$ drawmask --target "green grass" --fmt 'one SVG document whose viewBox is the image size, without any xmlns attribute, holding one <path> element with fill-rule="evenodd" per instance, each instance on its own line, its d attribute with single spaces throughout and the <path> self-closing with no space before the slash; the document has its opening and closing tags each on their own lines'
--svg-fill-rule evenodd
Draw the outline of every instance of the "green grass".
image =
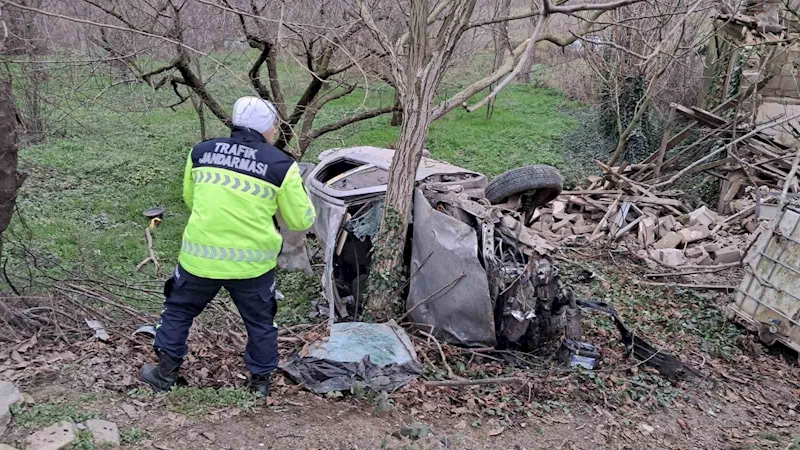
<svg viewBox="0 0 800 450">
<path fill-rule="evenodd" d="M 44 88 L 59 103 L 59 111 L 70 111 L 70 118 L 58 121 L 59 132 L 45 143 L 24 148 L 20 154 L 21 169 L 29 175 L 18 196 L 19 214 L 4 237 L 11 260 L 8 267 L 11 277 L 24 286 L 28 272 L 23 263 L 22 245 L 37 252 L 37 266 L 52 275 L 64 277 L 67 269 L 101 278 L 106 273 L 122 279 L 153 279 L 152 264 L 134 274 L 134 267 L 148 255 L 144 232 L 147 221 L 141 211 L 156 205 L 168 209 L 164 222 L 153 232 L 156 253 L 162 265 L 161 277 L 166 276 L 177 261 L 183 229 L 189 214 L 181 199 L 182 176 L 187 152 L 199 139 L 197 116 L 188 104 L 171 110 L 163 107 L 175 100 L 169 89 L 153 92 L 144 86 L 122 85 L 110 89 L 96 101 L 89 102 L 112 80 L 103 74 L 68 97 L 59 94 L 57 85 Z M 531 85 L 515 85 L 500 93 L 492 119 L 487 121 L 484 110 L 469 114 L 460 108 L 432 125 L 427 145 L 434 157 L 494 176 L 518 165 L 544 163 L 568 168 L 561 155 L 561 136 L 576 126 L 576 119 L 565 112 L 576 106 L 556 92 Z M 315 141 L 304 159 L 314 162 L 319 152 L 327 148 L 358 145 L 389 146 L 396 141 L 399 129 L 389 125 L 389 116 L 382 116 L 332 133 Z M 357 91 L 326 106 L 316 120 L 320 126 L 361 109 L 393 103 L 393 93 L 384 86 L 372 86 L 369 91 Z M 248 94 L 246 67 L 257 55 L 250 53 L 225 58 L 242 79 L 217 74 L 208 87 L 228 109 L 238 95 Z M 300 305 L 318 294 L 318 283 L 303 279 L 295 283 L 289 275 L 279 277 L 279 287 L 292 302 L 282 302 L 280 320 L 287 322 L 300 320 L 308 311 Z M 305 86 L 307 74 L 293 66 L 285 66 L 280 77 L 289 99 L 297 100 Z M 442 95 L 448 95 L 480 76 L 482 66 L 477 62 L 448 79 Z M 226 135 L 226 128 L 208 113 L 209 136 Z M 205 74 L 214 73 L 214 66 L 206 61 Z M 140 305 L 157 310 L 155 305 Z"/>
<path fill-rule="evenodd" d="M 179 387 L 171 390 L 167 395 L 169 402 L 168 410 L 190 416 L 197 416 L 217 409 L 226 408 L 251 409 L 255 407 L 261 399 L 260 394 L 243 389 L 229 388 L 216 388 Z"/>
<path fill-rule="evenodd" d="M 76 422 L 76 423 L 99 417 L 98 412 L 87 411 L 72 403 L 49 403 L 38 404 L 31 406 L 24 406 L 14 405 L 11 409 L 14 421 L 18 425 L 27 429 L 38 429 L 46 427 L 65 420 Z"/>
<path fill-rule="evenodd" d="M 126 428 L 120 431 L 120 439 L 121 443 L 126 444 L 134 444 L 148 437 L 147 432 L 137 427 L 129 427 L 131 428 Z"/>
<path fill-rule="evenodd" d="M 319 278 L 314 275 L 309 275 L 301 271 L 279 271 L 277 275 L 277 284 L 282 293 L 285 295 L 285 300 L 278 302 L 279 309 L 275 319 L 276 323 L 282 326 L 284 325 L 288 326 L 308 322 L 308 318 L 309 314 L 312 310 L 312 301 L 320 297 L 320 285 Z"/>
</svg>

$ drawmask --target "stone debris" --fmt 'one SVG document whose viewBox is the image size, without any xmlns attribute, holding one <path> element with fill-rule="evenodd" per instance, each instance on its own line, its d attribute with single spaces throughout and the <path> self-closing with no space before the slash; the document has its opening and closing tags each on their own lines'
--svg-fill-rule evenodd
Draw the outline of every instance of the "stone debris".
<svg viewBox="0 0 800 450">
<path fill-rule="evenodd" d="M 120 445 L 120 437 L 118 428 L 115 423 L 103 420 L 95 419 L 85 421 L 86 428 L 92 433 L 94 445 L 105 445 L 116 446 Z"/>
<path fill-rule="evenodd" d="M 26 450 L 60 450 L 69 447 L 77 438 L 78 431 L 76 426 L 73 422 L 64 421 L 38 431 L 27 437 L 24 441 Z"/>
<path fill-rule="evenodd" d="M 4 381 L 0 381 L 0 437 L 4 434 L 11 419 L 10 407 L 18 402 L 22 401 L 22 396 L 16 386 L 12 383 Z"/>
</svg>

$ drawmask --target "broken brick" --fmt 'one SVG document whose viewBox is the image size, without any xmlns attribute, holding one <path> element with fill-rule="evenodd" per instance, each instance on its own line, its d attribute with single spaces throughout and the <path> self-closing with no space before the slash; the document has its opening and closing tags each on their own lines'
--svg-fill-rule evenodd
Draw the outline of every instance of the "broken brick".
<svg viewBox="0 0 800 450">
<path fill-rule="evenodd" d="M 713 224 L 717 222 L 719 216 L 714 212 L 710 210 L 705 206 L 689 213 L 689 226 L 701 226 L 708 227 Z"/>
<path fill-rule="evenodd" d="M 666 236 L 670 232 L 674 230 L 676 225 L 676 221 L 674 217 L 670 215 L 659 218 L 658 223 L 657 233 L 658 237 L 662 238 Z"/>
<path fill-rule="evenodd" d="M 674 249 L 684 241 L 682 235 L 676 232 L 669 232 L 657 242 L 655 243 L 654 248 L 659 249 Z"/>
<path fill-rule="evenodd" d="M 673 267 L 682 265 L 684 262 L 683 254 L 681 250 L 671 248 L 665 249 L 658 249 L 650 251 L 650 255 L 654 260 L 658 261 L 664 265 Z"/>
<path fill-rule="evenodd" d="M 714 259 L 714 263 L 721 264 L 732 263 L 740 261 L 742 257 L 741 251 L 736 247 L 727 247 L 715 252 Z"/>
<path fill-rule="evenodd" d="M 699 225 L 683 229 L 678 232 L 682 237 L 684 243 L 689 243 L 701 240 L 707 238 L 710 234 L 710 230 L 705 226 Z"/>
</svg>

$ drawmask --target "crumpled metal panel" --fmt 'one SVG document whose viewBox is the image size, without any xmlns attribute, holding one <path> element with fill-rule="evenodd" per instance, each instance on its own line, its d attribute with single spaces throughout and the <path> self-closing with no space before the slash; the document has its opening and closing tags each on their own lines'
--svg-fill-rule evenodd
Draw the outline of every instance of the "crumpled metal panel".
<svg viewBox="0 0 800 450">
<path fill-rule="evenodd" d="M 431 326 L 437 336 L 449 342 L 470 346 L 494 346 L 496 342 L 493 306 L 490 296 L 487 276 L 478 258 L 478 241 L 476 231 L 466 224 L 433 208 L 420 190 L 415 190 L 414 207 L 414 221 L 410 270 L 411 279 L 407 304 L 412 322 Z M 423 270 L 418 270 L 424 261 Z"/>
<path fill-rule="evenodd" d="M 389 170 L 395 152 L 394 150 L 375 147 L 364 146 L 348 148 L 327 150 L 319 155 L 319 161 L 325 161 L 341 157 L 345 157 L 350 160 L 374 165 L 376 167 Z M 416 181 L 421 181 L 433 175 L 442 174 L 470 174 L 481 175 L 475 172 L 450 164 L 424 157 L 421 160 L 416 173 Z"/>
<path fill-rule="evenodd" d="M 324 259 L 325 267 L 322 276 L 323 291 L 326 299 L 332 303 L 336 301 L 337 295 L 333 274 L 334 265 L 333 260 L 335 253 L 338 234 L 342 226 L 346 211 L 345 206 L 333 203 L 317 195 L 313 190 L 309 190 L 309 196 L 314 206 L 317 213 L 315 222 L 313 226 L 314 233 L 324 251 Z"/>
<path fill-rule="evenodd" d="M 737 315 L 758 329 L 760 339 L 769 345 L 778 341 L 800 353 L 800 209 L 796 206 L 788 205 L 771 221 L 769 229 L 763 232 L 744 260 L 747 271 L 732 303 L 728 307 L 730 312 Z"/>
<path fill-rule="evenodd" d="M 319 156 L 321 163 L 317 165 L 309 175 L 309 180 L 307 184 L 317 191 L 332 198 L 345 199 L 349 202 L 354 202 L 385 194 L 388 185 L 384 183 L 355 189 L 343 190 L 338 190 L 326 185 L 317 179 L 318 173 L 339 160 L 346 160 L 383 169 L 388 171 L 394 154 L 394 150 L 371 147 L 353 147 L 351 148 L 333 149 L 325 151 Z M 459 185 L 466 189 L 482 191 L 488 183 L 484 175 L 446 163 L 422 157 L 417 170 L 415 180 L 419 182 L 435 175 L 466 175 L 469 180 L 448 182 L 452 185 Z"/>
</svg>

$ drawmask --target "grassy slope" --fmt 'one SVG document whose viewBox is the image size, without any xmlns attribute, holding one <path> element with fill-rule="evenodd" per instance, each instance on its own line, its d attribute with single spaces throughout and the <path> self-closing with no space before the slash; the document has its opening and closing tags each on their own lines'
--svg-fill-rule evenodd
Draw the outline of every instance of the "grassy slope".
<svg viewBox="0 0 800 450">
<path fill-rule="evenodd" d="M 114 100 L 105 106 L 78 107 L 73 115 L 88 129 L 73 128 L 63 137 L 21 151 L 21 166 L 30 175 L 19 196 L 19 206 L 26 228 L 19 219 L 13 223 L 10 236 L 12 243 L 30 236 L 35 247 L 61 265 L 89 272 L 103 270 L 124 278 L 134 277 L 133 268 L 147 253 L 143 230 L 147 222 L 140 212 L 153 206 L 166 206 L 169 215 L 155 232 L 157 254 L 167 271 L 175 263 L 188 213 L 181 200 L 181 185 L 186 153 L 199 137 L 197 118 L 189 106 L 178 107 L 175 112 L 157 105 L 172 102 L 169 91 L 153 95 L 135 87 L 123 86 L 109 91 L 103 99 Z M 469 114 L 462 110 L 455 111 L 432 126 L 427 144 L 435 157 L 493 176 L 519 165 L 537 163 L 561 165 L 560 136 L 575 126 L 575 120 L 561 112 L 568 104 L 563 97 L 551 91 L 530 86 L 512 86 L 499 97 L 492 120 L 486 120 L 484 111 Z M 389 125 L 389 116 L 383 116 L 327 135 L 312 146 L 306 158 L 314 162 L 318 153 L 325 148 L 355 145 L 388 146 L 396 140 L 398 129 Z M 389 91 L 379 89 L 371 91 L 365 100 L 364 93 L 356 93 L 331 104 L 318 119 L 319 124 L 335 120 L 362 107 L 388 103 L 393 100 Z M 248 93 L 238 80 L 223 82 L 220 74 L 212 86 L 223 104 L 231 104 L 236 96 Z M 303 74 L 289 72 L 283 82 L 294 98 L 300 95 Z M 225 128 L 212 116 L 209 121 L 211 136 L 225 134 Z M 139 276 L 152 277 L 152 268 L 148 266 Z"/>
</svg>

